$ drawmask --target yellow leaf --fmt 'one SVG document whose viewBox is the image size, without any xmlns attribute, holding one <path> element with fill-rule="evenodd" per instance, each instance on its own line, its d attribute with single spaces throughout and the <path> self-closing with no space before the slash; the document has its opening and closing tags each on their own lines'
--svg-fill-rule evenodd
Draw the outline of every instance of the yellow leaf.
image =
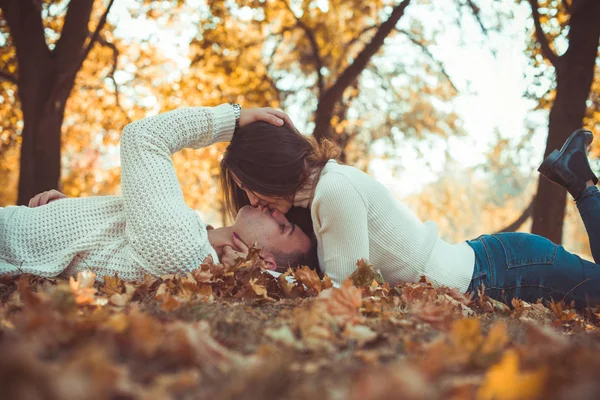
<svg viewBox="0 0 600 400">
<path fill-rule="evenodd" d="M 269 298 L 265 286 L 258 284 L 256 278 L 249 280 L 249 282 L 252 288 L 256 295 L 261 296 L 265 298 Z"/>
<path fill-rule="evenodd" d="M 526 372 L 519 371 L 519 357 L 516 350 L 509 350 L 504 355 L 501 361 L 489 368 L 484 378 L 484 381 L 477 394 L 477 400 L 507 400 L 532 399 L 539 398 L 546 381 L 546 372 L 545 368 L 540 368 L 534 371 Z"/>
<path fill-rule="evenodd" d="M 471 318 L 457 320 L 453 325 L 452 330 L 452 338 L 456 347 L 464 350 L 468 354 L 473 354 L 480 346 L 483 340 L 481 333 L 480 323 L 479 320 Z"/>
<path fill-rule="evenodd" d="M 128 319 L 126 315 L 122 313 L 118 313 L 110 316 L 103 325 L 113 331 L 119 333 L 123 332 L 129 327 L 129 323 Z"/>
<path fill-rule="evenodd" d="M 506 324 L 502 321 L 497 321 L 494 325 L 490 331 L 484 342 L 480 353 L 484 356 L 491 355 L 499 352 L 505 347 L 509 340 L 507 332 Z"/>
</svg>

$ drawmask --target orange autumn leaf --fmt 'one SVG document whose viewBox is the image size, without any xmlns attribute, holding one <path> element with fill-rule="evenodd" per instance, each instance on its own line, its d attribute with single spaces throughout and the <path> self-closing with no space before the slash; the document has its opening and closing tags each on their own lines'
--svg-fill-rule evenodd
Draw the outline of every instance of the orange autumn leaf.
<svg viewBox="0 0 600 400">
<path fill-rule="evenodd" d="M 267 293 L 266 287 L 257 283 L 257 279 L 251 279 L 249 282 L 250 285 L 255 294 L 264 298 L 270 298 Z"/>
<path fill-rule="evenodd" d="M 78 272 L 76 279 L 72 277 L 69 278 L 69 285 L 77 305 L 90 305 L 96 303 L 96 297 L 95 295 L 97 291 L 93 286 L 95 282 L 96 273 L 89 271 Z"/>
<path fill-rule="evenodd" d="M 309 291 L 311 290 L 318 294 L 324 289 L 324 285 L 316 271 L 312 269 L 307 266 L 301 266 L 303 267 L 293 270 L 293 275 L 297 282 L 304 285 Z"/>
<path fill-rule="evenodd" d="M 539 398 L 546 383 L 547 369 L 543 367 L 530 371 L 521 371 L 519 368 L 519 356 L 516 350 L 508 350 L 504 355 L 501 361 L 489 368 L 484 378 L 484 381 L 477 393 L 477 400 L 526 400 Z"/>
<path fill-rule="evenodd" d="M 104 281 L 104 285 L 102 289 L 105 294 L 110 295 L 117 294 L 121 294 L 123 289 L 123 281 L 119 277 L 115 275 L 115 276 L 103 276 Z"/>
</svg>

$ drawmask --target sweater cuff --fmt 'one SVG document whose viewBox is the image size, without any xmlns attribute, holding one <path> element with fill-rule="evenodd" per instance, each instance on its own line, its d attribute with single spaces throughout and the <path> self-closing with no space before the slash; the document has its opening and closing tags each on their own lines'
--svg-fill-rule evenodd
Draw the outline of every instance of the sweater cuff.
<svg viewBox="0 0 600 400">
<path fill-rule="evenodd" d="M 235 116 L 233 108 L 230 104 L 225 103 L 215 107 L 213 107 L 214 121 L 213 138 L 213 142 L 230 142 L 235 129 Z"/>
</svg>

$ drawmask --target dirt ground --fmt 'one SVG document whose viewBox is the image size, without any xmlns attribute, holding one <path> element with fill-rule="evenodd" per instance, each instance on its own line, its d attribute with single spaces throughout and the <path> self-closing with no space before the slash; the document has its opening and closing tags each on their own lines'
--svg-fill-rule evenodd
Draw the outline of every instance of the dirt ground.
<svg viewBox="0 0 600 400">
<path fill-rule="evenodd" d="M 513 301 L 509 307 L 484 296 L 473 301 L 452 288 L 435 288 L 423 277 L 422 282 L 392 286 L 382 281 L 369 265 L 360 262 L 354 275 L 339 288 L 332 288 L 331 282 L 305 267 L 276 279 L 262 269 L 259 258 L 253 257 L 230 268 L 208 262 L 186 276 L 149 277 L 133 285 L 108 276 L 99 280 L 89 271 L 67 280 L 38 278 L 28 275 L 0 280 L 0 383 L 2 399 L 364 399 L 600 399 L 600 313 L 592 309 L 576 312 L 563 303 L 535 304 Z"/>
</svg>

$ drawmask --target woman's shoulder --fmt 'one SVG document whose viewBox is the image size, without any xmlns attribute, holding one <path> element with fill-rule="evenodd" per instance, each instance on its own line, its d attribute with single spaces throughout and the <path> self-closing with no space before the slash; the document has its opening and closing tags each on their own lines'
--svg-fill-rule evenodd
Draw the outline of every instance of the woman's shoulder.
<svg viewBox="0 0 600 400">
<path fill-rule="evenodd" d="M 365 174 L 360 170 L 354 167 L 337 163 L 335 160 L 330 160 L 325 166 L 322 171 L 315 189 L 315 198 L 332 193 L 334 193 L 338 196 L 351 191 L 360 193 L 363 186 L 365 177 L 372 179 Z"/>
<path fill-rule="evenodd" d="M 354 186 L 359 186 L 366 181 L 373 180 L 373 178 L 357 168 L 352 166 L 341 164 L 334 160 L 330 160 L 324 167 L 320 177 L 319 183 L 324 182 L 331 184 L 337 182 L 356 185 Z"/>
</svg>

